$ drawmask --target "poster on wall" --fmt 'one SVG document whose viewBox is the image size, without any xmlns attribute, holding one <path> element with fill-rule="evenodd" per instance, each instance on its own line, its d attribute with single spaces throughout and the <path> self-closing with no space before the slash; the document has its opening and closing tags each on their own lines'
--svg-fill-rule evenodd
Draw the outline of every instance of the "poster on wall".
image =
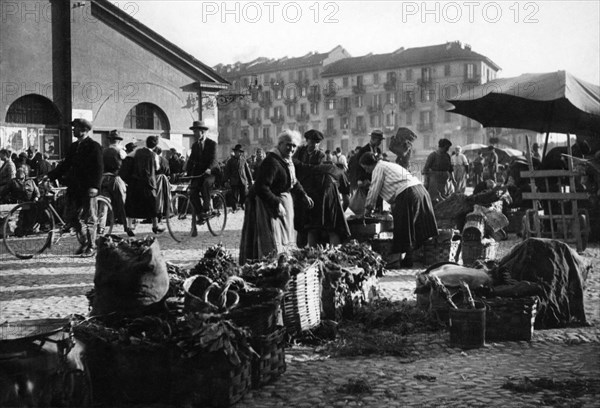
<svg viewBox="0 0 600 408">
<path fill-rule="evenodd" d="M 49 160 L 60 160 L 60 138 L 59 129 L 45 128 L 47 129 L 39 129 L 39 140 L 43 143 L 41 151 L 49 156 Z"/>
<path fill-rule="evenodd" d="M 27 131 L 27 149 L 32 151 L 34 153 L 38 151 L 39 149 L 39 136 L 38 131 L 40 132 L 44 129 L 41 129 L 29 127 Z"/>
<path fill-rule="evenodd" d="M 5 147 L 11 149 L 13 153 L 17 153 L 18 154 L 27 150 L 28 145 L 27 136 L 27 128 L 9 127 L 11 128 L 5 128 L 6 134 L 7 132 Z"/>
</svg>

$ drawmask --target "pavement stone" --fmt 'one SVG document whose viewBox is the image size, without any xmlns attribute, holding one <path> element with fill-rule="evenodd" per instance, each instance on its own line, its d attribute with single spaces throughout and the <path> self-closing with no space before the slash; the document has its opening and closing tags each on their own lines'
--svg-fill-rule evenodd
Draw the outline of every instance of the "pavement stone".
<svg viewBox="0 0 600 408">
<path fill-rule="evenodd" d="M 531 394 L 520 394 L 501 388 L 508 377 L 552 377 L 556 379 L 599 377 L 600 371 L 600 290 L 600 244 L 591 244 L 583 256 L 597 265 L 588 279 L 585 295 L 586 311 L 591 327 L 584 327 L 535 331 L 531 342 L 513 342 L 489 343 L 483 348 L 465 351 L 448 346 L 449 334 L 445 332 L 410 335 L 406 346 L 409 357 L 377 356 L 347 358 L 331 358 L 318 354 L 310 347 L 296 347 L 286 350 L 287 372 L 275 383 L 249 393 L 236 406 L 241 407 L 514 407 L 542 407 L 546 397 L 557 395 L 549 391 Z M 77 246 L 73 238 L 67 238 L 41 256 L 30 260 L 18 260 L 11 257 L 4 248 L 0 248 L 0 321 L 14 321 L 88 313 L 88 304 L 85 294 L 93 285 L 95 260 L 72 256 Z M 213 237 L 204 226 L 200 228 L 198 237 L 182 245 L 174 242 L 166 232 L 158 237 L 165 260 L 184 266 L 193 265 L 210 245 L 221 243 L 237 257 L 243 213 L 238 212 L 229 216 L 227 228 L 220 237 Z M 425 268 L 417 264 L 415 268 L 391 271 L 379 281 L 380 294 L 389 298 L 414 300 L 415 275 Z M 358 377 L 365 379 L 373 388 L 371 394 L 349 395 L 338 391 L 341 386 Z M 569 402 L 575 406 L 598 407 L 598 395 L 585 395 Z M 517 240 L 500 241 L 499 254 L 506 254 Z M 150 233 L 150 226 L 140 224 L 136 232 L 139 237 Z M 414 378 L 419 374 L 436 378 L 432 381 L 421 381 Z"/>
</svg>

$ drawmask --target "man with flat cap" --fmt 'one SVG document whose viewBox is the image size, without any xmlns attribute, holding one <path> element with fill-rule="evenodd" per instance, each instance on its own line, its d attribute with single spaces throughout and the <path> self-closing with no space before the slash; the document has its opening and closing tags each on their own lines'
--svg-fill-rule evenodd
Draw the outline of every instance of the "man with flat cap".
<svg viewBox="0 0 600 408">
<path fill-rule="evenodd" d="M 209 216 L 211 208 L 210 192 L 215 182 L 215 176 L 212 174 L 213 170 L 218 164 L 216 156 L 217 152 L 217 146 L 216 142 L 205 136 L 208 128 L 203 121 L 194 121 L 190 128 L 193 132 L 195 141 L 191 148 L 191 152 L 186 167 L 186 175 L 193 178 L 190 187 L 190 199 L 193 205 L 194 210 L 198 212 L 199 217 L 196 221 L 201 221 Z"/>
<path fill-rule="evenodd" d="M 304 137 L 306 141 L 305 145 L 299 147 L 292 157 L 304 164 L 311 165 L 320 165 L 325 159 L 325 154 L 319 147 L 320 144 L 324 137 L 323 133 L 315 129 L 311 129 L 304 133 Z"/>
<path fill-rule="evenodd" d="M 235 202 L 233 209 L 235 212 L 239 207 L 244 205 L 249 188 L 253 181 L 251 170 L 243 154 L 244 152 L 241 144 L 237 144 L 233 150 L 234 155 L 227 162 L 224 169 L 224 179 L 230 185 Z"/>
<path fill-rule="evenodd" d="M 67 224 L 74 227 L 83 234 L 84 240 L 76 254 L 86 256 L 95 256 L 96 249 L 95 245 L 97 230 L 97 213 L 96 198 L 100 190 L 103 171 L 103 160 L 102 147 L 90 137 L 92 126 L 91 122 L 85 119 L 74 119 L 71 123 L 73 134 L 78 140 L 69 146 L 64 159 L 46 176 L 51 180 L 63 179 L 67 187 L 67 211 L 66 220 Z"/>
<path fill-rule="evenodd" d="M 103 160 L 104 170 L 101 188 L 102 195 L 110 198 L 114 213 L 116 218 L 123 224 L 124 230 L 129 236 L 134 236 L 133 232 L 129 227 L 125 212 L 125 207 L 127 186 L 119 174 L 123 161 L 126 157 L 126 153 L 121 144 L 123 139 L 117 130 L 112 130 L 108 136 L 109 144 L 103 151 Z M 106 213 L 104 208 L 100 210 L 99 221 L 100 231 L 104 230 L 106 223 Z"/>
</svg>

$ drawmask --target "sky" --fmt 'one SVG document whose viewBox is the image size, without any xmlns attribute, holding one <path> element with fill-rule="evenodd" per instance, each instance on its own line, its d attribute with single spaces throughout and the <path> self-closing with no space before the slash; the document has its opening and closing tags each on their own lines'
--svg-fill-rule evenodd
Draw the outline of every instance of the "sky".
<svg viewBox="0 0 600 408">
<path fill-rule="evenodd" d="M 473 51 L 485 55 L 501 67 L 499 77 L 511 77 L 526 73 L 566 70 L 585 81 L 600 85 L 600 1 L 427 1 L 250 1 L 146 0 L 134 2 L 114 0 L 114 4 L 209 66 L 233 63 L 237 61 L 247 62 L 259 57 L 277 58 L 302 56 L 312 51 L 326 52 L 341 44 L 352 56 L 392 52 L 401 47 L 408 48 L 439 44 L 454 41 L 470 44 Z"/>
</svg>

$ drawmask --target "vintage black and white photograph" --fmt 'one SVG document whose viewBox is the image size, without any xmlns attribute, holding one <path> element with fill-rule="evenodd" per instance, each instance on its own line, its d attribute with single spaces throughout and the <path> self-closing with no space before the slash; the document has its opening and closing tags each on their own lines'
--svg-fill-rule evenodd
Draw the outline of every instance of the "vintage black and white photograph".
<svg viewBox="0 0 600 408">
<path fill-rule="evenodd" d="M 0 407 L 140 408 L 211 407 L 265 408 L 286 407 L 515 407 L 597 408 L 600 395 L 600 9 L 599 0 L 403 1 L 1 0 L 0 9 Z"/>
</svg>

